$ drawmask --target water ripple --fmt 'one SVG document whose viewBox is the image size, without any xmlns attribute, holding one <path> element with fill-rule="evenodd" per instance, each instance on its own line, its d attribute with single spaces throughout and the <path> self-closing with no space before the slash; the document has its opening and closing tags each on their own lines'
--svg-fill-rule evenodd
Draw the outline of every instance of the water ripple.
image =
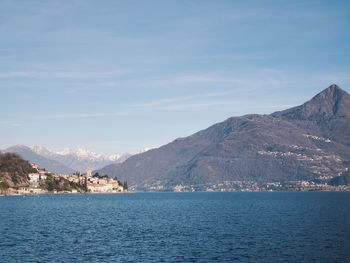
<svg viewBox="0 0 350 263">
<path fill-rule="evenodd" d="M 327 193 L 141 193 L 126 195 L 49 195 L 21 197 L 0 197 L 0 262 L 313 262 L 346 262 L 350 256 L 350 193 Z"/>
</svg>

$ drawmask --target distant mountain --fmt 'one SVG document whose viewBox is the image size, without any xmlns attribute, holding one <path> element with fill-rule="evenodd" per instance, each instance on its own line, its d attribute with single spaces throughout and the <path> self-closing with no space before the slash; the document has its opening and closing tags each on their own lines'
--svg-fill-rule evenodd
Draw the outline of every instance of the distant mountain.
<svg viewBox="0 0 350 263">
<path fill-rule="evenodd" d="M 24 145 L 16 145 L 3 150 L 3 152 L 17 153 L 26 160 L 38 164 L 40 168 L 44 168 L 53 172 L 67 174 L 71 174 L 77 171 L 85 172 L 88 170 L 98 169 L 110 164 L 121 163 L 131 156 L 131 154 L 125 154 L 121 155 L 115 154 L 107 156 L 90 151 L 85 148 L 81 148 L 77 150 L 71 150 L 67 148 L 60 152 L 55 152 L 42 146 L 36 145 L 28 147 Z"/>
<path fill-rule="evenodd" d="M 36 153 L 28 147 L 23 145 L 15 145 L 4 150 L 3 152 L 6 152 L 15 153 L 19 155 L 25 160 L 29 161 L 29 162 L 38 164 L 39 168 L 44 168 L 49 171 L 64 174 L 71 174 L 75 172 L 76 171 L 58 161 L 52 160 L 44 157 Z"/>
<path fill-rule="evenodd" d="M 117 176 L 119 180 L 127 180 L 129 185 L 137 189 L 148 190 L 156 189 L 165 190 L 171 190 L 180 185 L 190 185 L 200 190 L 203 186 L 219 184 L 226 182 L 253 182 L 258 183 L 309 180 L 322 180 L 340 175 L 350 167 L 350 95 L 336 85 L 332 85 L 304 104 L 293 108 L 268 115 L 260 115 L 254 114 L 231 118 L 185 138 L 180 138 L 164 146 L 131 157 L 121 164 L 113 164 L 99 170 L 99 174 L 107 174 L 111 176 Z"/>
<path fill-rule="evenodd" d="M 29 148 L 36 153 L 49 159 L 57 161 L 64 164 L 72 169 L 76 171 L 86 172 L 86 170 L 91 169 L 91 170 L 98 169 L 110 164 L 123 162 L 132 155 L 128 154 L 120 155 L 115 154 L 107 156 L 93 152 L 85 148 L 80 148 L 76 150 L 72 150 L 67 148 L 59 152 L 55 152 L 46 148 L 42 146 L 34 145 Z"/>
</svg>

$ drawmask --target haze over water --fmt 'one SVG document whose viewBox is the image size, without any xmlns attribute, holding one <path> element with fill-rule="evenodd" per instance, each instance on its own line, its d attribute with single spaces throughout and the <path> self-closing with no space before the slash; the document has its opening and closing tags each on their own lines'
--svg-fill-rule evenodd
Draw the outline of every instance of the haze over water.
<svg viewBox="0 0 350 263">
<path fill-rule="evenodd" d="M 346 262 L 350 257 L 350 192 L 282 192 L 268 193 L 142 193 L 115 195 L 53 195 L 0 197 L 0 262 L 313 262 Z"/>
</svg>

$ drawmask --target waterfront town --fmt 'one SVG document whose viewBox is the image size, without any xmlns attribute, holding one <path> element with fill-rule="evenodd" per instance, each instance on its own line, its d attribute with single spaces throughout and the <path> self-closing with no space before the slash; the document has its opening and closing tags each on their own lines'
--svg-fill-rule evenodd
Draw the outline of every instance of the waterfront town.
<svg viewBox="0 0 350 263">
<path fill-rule="evenodd" d="M 152 191 L 163 191 L 186 192 L 247 192 L 258 192 L 289 191 L 350 191 L 350 184 L 340 184 L 335 181 L 343 176 L 337 176 L 335 177 L 323 178 L 323 180 L 305 181 L 306 180 L 297 181 L 293 181 L 279 182 L 279 181 L 264 183 L 260 183 L 253 181 L 225 181 L 220 183 L 214 184 L 188 185 L 182 184 L 184 185 L 179 184 L 173 187 L 164 186 L 159 184 L 157 185 L 146 185 L 144 189 L 149 189 Z M 346 177 L 350 171 L 348 169 Z"/>
<path fill-rule="evenodd" d="M 128 192 L 128 186 L 127 181 L 121 182 L 116 178 L 110 178 L 107 174 L 101 175 L 97 172 L 93 173 L 88 169 L 86 173 L 76 172 L 72 174 L 64 174 L 54 173 L 43 168 L 39 168 L 37 164 L 26 161 L 16 154 L 6 153 L 0 156 L 0 195 L 18 195 L 55 193 L 123 193 Z M 321 175 L 314 179 L 309 180 L 261 182 L 255 181 L 225 181 L 214 184 L 210 183 L 205 183 L 193 185 L 182 184 L 172 185 L 163 185 L 161 181 L 136 187 L 132 185 L 131 190 L 146 191 L 196 192 L 233 192 L 237 191 L 244 192 L 273 191 L 350 191 L 350 169 L 346 168 L 335 176 L 327 176 Z"/>
<path fill-rule="evenodd" d="M 100 176 L 98 173 L 92 174 L 90 169 L 84 174 L 77 172 L 73 175 L 53 173 L 44 169 L 40 169 L 35 163 L 30 163 L 34 172 L 29 173 L 27 178 L 29 183 L 17 185 L 12 187 L 10 186 L 5 189 L 0 189 L 0 194 L 5 195 L 20 195 L 35 194 L 58 193 L 122 193 L 127 192 L 127 182 L 122 183 L 115 178 L 111 178 L 106 175 Z"/>
</svg>

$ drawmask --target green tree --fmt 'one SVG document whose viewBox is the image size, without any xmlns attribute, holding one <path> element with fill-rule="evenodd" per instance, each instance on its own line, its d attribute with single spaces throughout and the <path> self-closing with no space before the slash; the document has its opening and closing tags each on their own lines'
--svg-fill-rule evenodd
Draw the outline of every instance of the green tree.
<svg viewBox="0 0 350 263">
<path fill-rule="evenodd" d="M 87 177 L 85 177 L 84 182 L 84 187 L 83 187 L 85 192 L 89 191 L 88 190 L 87 185 Z"/>
<path fill-rule="evenodd" d="M 9 186 L 7 182 L 0 182 L 0 193 L 3 194 L 7 195 L 7 193 Z"/>
<path fill-rule="evenodd" d="M 128 190 L 128 185 L 126 179 L 123 184 L 123 186 L 124 190 Z"/>
<path fill-rule="evenodd" d="M 3 191 L 7 190 L 9 187 L 8 183 L 6 182 L 0 182 L 0 190 Z"/>
</svg>

